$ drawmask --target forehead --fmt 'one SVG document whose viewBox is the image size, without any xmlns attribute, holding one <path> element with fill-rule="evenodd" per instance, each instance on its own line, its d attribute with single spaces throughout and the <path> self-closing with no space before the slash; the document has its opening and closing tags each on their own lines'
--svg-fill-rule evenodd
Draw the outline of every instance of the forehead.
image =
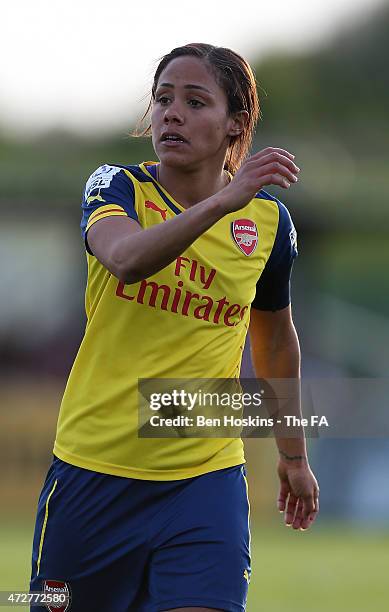
<svg viewBox="0 0 389 612">
<path fill-rule="evenodd" d="M 208 89 L 212 93 L 216 95 L 222 91 L 216 80 L 215 76 L 210 66 L 202 59 L 194 57 L 184 56 L 172 59 L 162 72 L 158 81 L 158 86 L 166 82 L 178 87 L 183 87 L 189 84 L 193 84 L 202 86 Z"/>
</svg>

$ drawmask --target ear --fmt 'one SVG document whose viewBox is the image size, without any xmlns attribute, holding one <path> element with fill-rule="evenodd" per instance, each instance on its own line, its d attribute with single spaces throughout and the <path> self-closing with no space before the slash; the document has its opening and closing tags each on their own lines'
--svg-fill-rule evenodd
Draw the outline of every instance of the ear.
<svg viewBox="0 0 389 612">
<path fill-rule="evenodd" d="M 249 118 L 249 114 L 247 110 L 243 110 L 237 112 L 230 116 L 230 128 L 227 134 L 232 137 L 236 137 L 240 135 L 245 129 L 248 123 Z"/>
</svg>

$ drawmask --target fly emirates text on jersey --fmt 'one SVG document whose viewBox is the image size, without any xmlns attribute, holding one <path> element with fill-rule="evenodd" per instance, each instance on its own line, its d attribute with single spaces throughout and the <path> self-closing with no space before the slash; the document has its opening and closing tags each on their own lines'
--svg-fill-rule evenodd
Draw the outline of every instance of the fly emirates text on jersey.
<svg viewBox="0 0 389 612">
<path fill-rule="evenodd" d="M 230 303 L 226 296 L 218 297 L 208 295 L 205 291 L 212 293 L 212 285 L 217 275 L 215 268 L 209 269 L 195 260 L 180 256 L 174 262 L 174 276 L 179 279 L 174 287 L 163 283 L 159 284 L 152 280 L 143 280 L 132 285 L 126 285 L 119 280 L 116 291 L 116 297 L 152 307 L 172 312 L 184 316 L 189 316 L 215 324 L 231 327 L 238 325 L 242 320 L 250 304 Z M 196 282 L 204 293 L 196 293 L 184 288 L 184 282 L 181 278 Z"/>
</svg>

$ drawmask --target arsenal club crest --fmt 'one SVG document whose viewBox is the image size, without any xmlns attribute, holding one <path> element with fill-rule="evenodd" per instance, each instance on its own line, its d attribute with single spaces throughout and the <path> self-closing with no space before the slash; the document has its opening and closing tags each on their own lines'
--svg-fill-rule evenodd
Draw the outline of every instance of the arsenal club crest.
<svg viewBox="0 0 389 612">
<path fill-rule="evenodd" d="M 70 588 L 66 582 L 55 580 L 45 580 L 43 584 L 43 592 L 47 597 L 47 601 L 45 604 L 47 608 L 50 612 L 66 612 L 70 605 L 71 594 L 70 593 Z"/>
<path fill-rule="evenodd" d="M 258 233 L 256 224 L 252 220 L 246 219 L 239 219 L 231 222 L 231 228 L 232 238 L 238 247 L 246 256 L 250 256 L 254 251 L 258 242 Z"/>
</svg>

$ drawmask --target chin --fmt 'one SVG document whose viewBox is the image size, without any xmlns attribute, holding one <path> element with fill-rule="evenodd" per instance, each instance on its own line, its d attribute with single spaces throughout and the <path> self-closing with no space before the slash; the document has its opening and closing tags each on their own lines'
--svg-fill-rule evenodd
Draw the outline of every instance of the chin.
<svg viewBox="0 0 389 612">
<path fill-rule="evenodd" d="M 163 151 L 155 151 L 160 161 L 163 165 L 167 167 L 180 168 L 180 169 L 188 167 L 188 168 L 193 165 L 194 161 L 189 159 L 187 155 L 183 155 L 182 152 L 168 151 L 169 152 Z"/>
</svg>

